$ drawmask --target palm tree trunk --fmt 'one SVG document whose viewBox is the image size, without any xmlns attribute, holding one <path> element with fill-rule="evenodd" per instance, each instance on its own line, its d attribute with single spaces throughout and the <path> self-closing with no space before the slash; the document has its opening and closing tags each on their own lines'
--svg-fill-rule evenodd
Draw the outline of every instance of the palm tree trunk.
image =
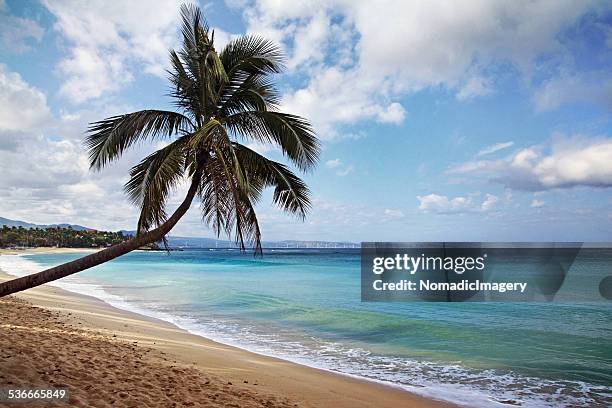
<svg viewBox="0 0 612 408">
<path fill-rule="evenodd" d="M 144 245 L 159 241 L 171 230 L 190 207 L 193 199 L 197 192 L 200 179 L 200 171 L 196 171 L 192 179 L 192 183 L 184 200 L 167 221 L 158 227 L 148 232 L 121 243 L 97 252 L 75 260 L 37 273 L 0 283 L 0 297 L 28 289 L 52 281 L 62 278 L 95 266 L 116 258 L 141 247 Z"/>
</svg>

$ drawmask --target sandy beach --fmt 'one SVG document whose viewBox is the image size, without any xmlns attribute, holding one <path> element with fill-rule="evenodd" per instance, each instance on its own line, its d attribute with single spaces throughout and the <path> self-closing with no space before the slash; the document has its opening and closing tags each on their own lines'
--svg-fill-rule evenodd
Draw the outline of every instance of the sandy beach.
<svg viewBox="0 0 612 408">
<path fill-rule="evenodd" d="M 442 407 L 451 405 L 422 397 L 393 387 L 308 367 L 221 344 L 189 333 L 171 324 L 115 308 L 98 299 L 76 294 L 51 286 L 44 285 L 10 297 L 0 299 L 0 349 L 0 385 L 18 388 L 47 387 L 66 387 L 70 392 L 70 401 L 61 403 L 53 403 L 45 406 L 110 407 L 166 407 L 179 406 L 240 407 Z M 0 272 L 0 280 L 10 279 L 10 275 Z M 0 255 L 25 252 L 3 250 Z"/>
</svg>

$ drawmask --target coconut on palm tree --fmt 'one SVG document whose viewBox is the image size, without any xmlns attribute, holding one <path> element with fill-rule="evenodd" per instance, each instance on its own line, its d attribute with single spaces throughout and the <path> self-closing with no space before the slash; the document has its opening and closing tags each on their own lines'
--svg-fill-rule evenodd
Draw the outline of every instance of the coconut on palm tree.
<svg viewBox="0 0 612 408">
<path fill-rule="evenodd" d="M 311 169 L 318 160 L 319 144 L 307 119 L 278 111 L 279 95 L 270 76 L 282 70 L 282 53 L 277 45 L 258 36 L 246 35 L 233 40 L 219 54 L 214 47 L 214 33 L 210 30 L 197 7 L 182 6 L 182 49 L 170 52 L 171 66 L 169 74 L 176 111 L 146 110 L 111 117 L 91 124 L 85 140 L 92 169 L 99 170 L 120 157 L 127 149 L 144 140 L 168 140 L 169 144 L 145 158 L 130 170 L 130 178 L 124 187 L 129 199 L 141 209 L 135 238 L 95 253 L 47 270 L 0 284 L 0 297 L 73 274 L 113 259 L 150 243 L 162 241 L 196 200 L 200 201 L 203 219 L 218 234 L 222 232 L 234 237 L 242 250 L 249 246 L 261 253 L 261 232 L 254 207 L 266 187 L 274 187 L 273 202 L 282 209 L 304 218 L 309 207 L 309 189 L 286 165 L 268 159 L 246 146 L 251 142 L 274 144 L 301 172 Z M 189 185 L 185 198 L 169 217 L 166 211 L 168 197 L 184 179 Z"/>
</svg>

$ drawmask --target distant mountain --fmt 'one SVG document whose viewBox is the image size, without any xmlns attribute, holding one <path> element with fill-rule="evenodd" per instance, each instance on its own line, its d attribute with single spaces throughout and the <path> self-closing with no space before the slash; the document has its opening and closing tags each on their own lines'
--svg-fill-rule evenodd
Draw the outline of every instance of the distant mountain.
<svg viewBox="0 0 612 408">
<path fill-rule="evenodd" d="M 235 248 L 239 247 L 232 241 L 209 238 L 183 237 L 178 236 L 168 236 L 168 243 L 171 248 Z M 261 245 L 265 248 L 358 248 L 359 244 L 351 242 L 310 241 L 286 240 L 282 241 L 263 241 Z M 69 227 L 78 231 L 92 229 L 81 225 L 63 223 L 61 224 L 51 224 L 47 225 L 30 223 L 25 221 L 15 220 L 0 217 L 0 227 L 6 225 L 9 227 L 38 228 L 60 227 L 65 228 Z M 125 236 L 134 236 L 137 232 L 133 230 L 120 230 Z"/>
<path fill-rule="evenodd" d="M 351 242 L 310 241 L 287 240 L 283 241 L 263 241 L 261 245 L 265 248 L 358 248 L 360 244 Z M 175 248 L 179 247 L 186 248 L 237 248 L 238 246 L 232 241 L 207 238 L 182 237 L 174 236 L 168 236 L 168 242 L 170 247 Z"/>
<path fill-rule="evenodd" d="M 62 223 L 63 224 L 50 224 L 46 225 L 40 224 L 36 224 L 18 220 L 13 220 L 1 217 L 0 218 L 0 227 L 5 225 L 9 227 L 21 227 L 29 229 L 36 228 L 41 228 L 41 229 L 53 227 L 57 227 L 66 228 L 70 227 L 73 229 L 78 231 L 92 229 L 87 227 L 79 225 Z"/>
<path fill-rule="evenodd" d="M 346 241 L 311 241 L 289 240 L 279 241 L 263 242 L 263 246 L 269 248 L 360 248 L 360 244 L 352 242 Z"/>
<path fill-rule="evenodd" d="M 87 227 L 75 224 L 68 224 L 62 223 L 64 224 L 53 224 L 46 226 L 49 227 L 56 227 L 67 228 L 69 227 L 76 231 L 87 230 L 91 230 L 92 228 Z"/>
<path fill-rule="evenodd" d="M 9 227 L 16 227 L 31 228 L 36 227 L 36 225 L 22 221 L 12 220 L 6 218 L 0 217 L 0 226 L 4 226 L 5 225 Z"/>
<path fill-rule="evenodd" d="M 237 246 L 231 241 L 223 240 L 219 240 L 211 238 L 184 237 L 176 236 L 168 236 L 167 238 L 169 246 L 173 248 L 179 247 L 186 248 L 234 248 Z"/>
</svg>

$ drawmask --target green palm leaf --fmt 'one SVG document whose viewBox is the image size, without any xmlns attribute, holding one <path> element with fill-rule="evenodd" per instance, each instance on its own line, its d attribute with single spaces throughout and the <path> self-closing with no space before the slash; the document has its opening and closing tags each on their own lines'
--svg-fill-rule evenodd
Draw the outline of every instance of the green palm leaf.
<svg viewBox="0 0 612 408">
<path fill-rule="evenodd" d="M 265 143 L 273 143 L 280 147 L 283 153 L 301 170 L 309 170 L 317 163 L 320 150 L 319 143 L 308 121 L 298 116 L 274 111 L 245 111 L 228 116 L 225 120 L 225 124 L 234 133 L 246 139 L 253 139 Z"/>
<path fill-rule="evenodd" d="M 280 73 L 283 68 L 285 58 L 279 46 L 273 42 L 256 35 L 245 35 L 233 40 L 228 43 L 220 54 L 220 58 L 230 78 L 241 73 L 250 74 L 259 74 Z"/>
<path fill-rule="evenodd" d="M 92 123 L 88 130 L 88 134 L 85 139 L 85 144 L 89 151 L 90 164 L 92 168 L 101 169 L 109 162 L 117 158 L 128 148 L 140 140 L 158 138 L 167 138 L 193 129 L 193 125 L 188 117 L 176 112 L 156 110 L 145 110 L 141 111 L 112 117 Z"/>
<path fill-rule="evenodd" d="M 236 156 L 241 163 L 245 170 L 251 183 L 256 182 L 262 187 L 274 187 L 273 202 L 278 205 L 281 209 L 298 215 L 304 219 L 310 207 L 310 192 L 305 183 L 283 164 L 268 159 L 245 146 L 238 143 L 233 143 Z"/>
<path fill-rule="evenodd" d="M 140 207 L 141 212 L 138 224 L 138 234 L 145 232 L 152 227 L 161 225 L 166 219 L 165 205 L 169 195 L 175 188 L 181 180 L 184 174 L 186 165 L 186 156 L 189 152 L 188 145 L 189 137 L 183 136 L 167 146 L 155 152 L 144 159 L 130 170 L 130 179 L 125 186 L 125 190 L 132 203 Z"/>
</svg>

